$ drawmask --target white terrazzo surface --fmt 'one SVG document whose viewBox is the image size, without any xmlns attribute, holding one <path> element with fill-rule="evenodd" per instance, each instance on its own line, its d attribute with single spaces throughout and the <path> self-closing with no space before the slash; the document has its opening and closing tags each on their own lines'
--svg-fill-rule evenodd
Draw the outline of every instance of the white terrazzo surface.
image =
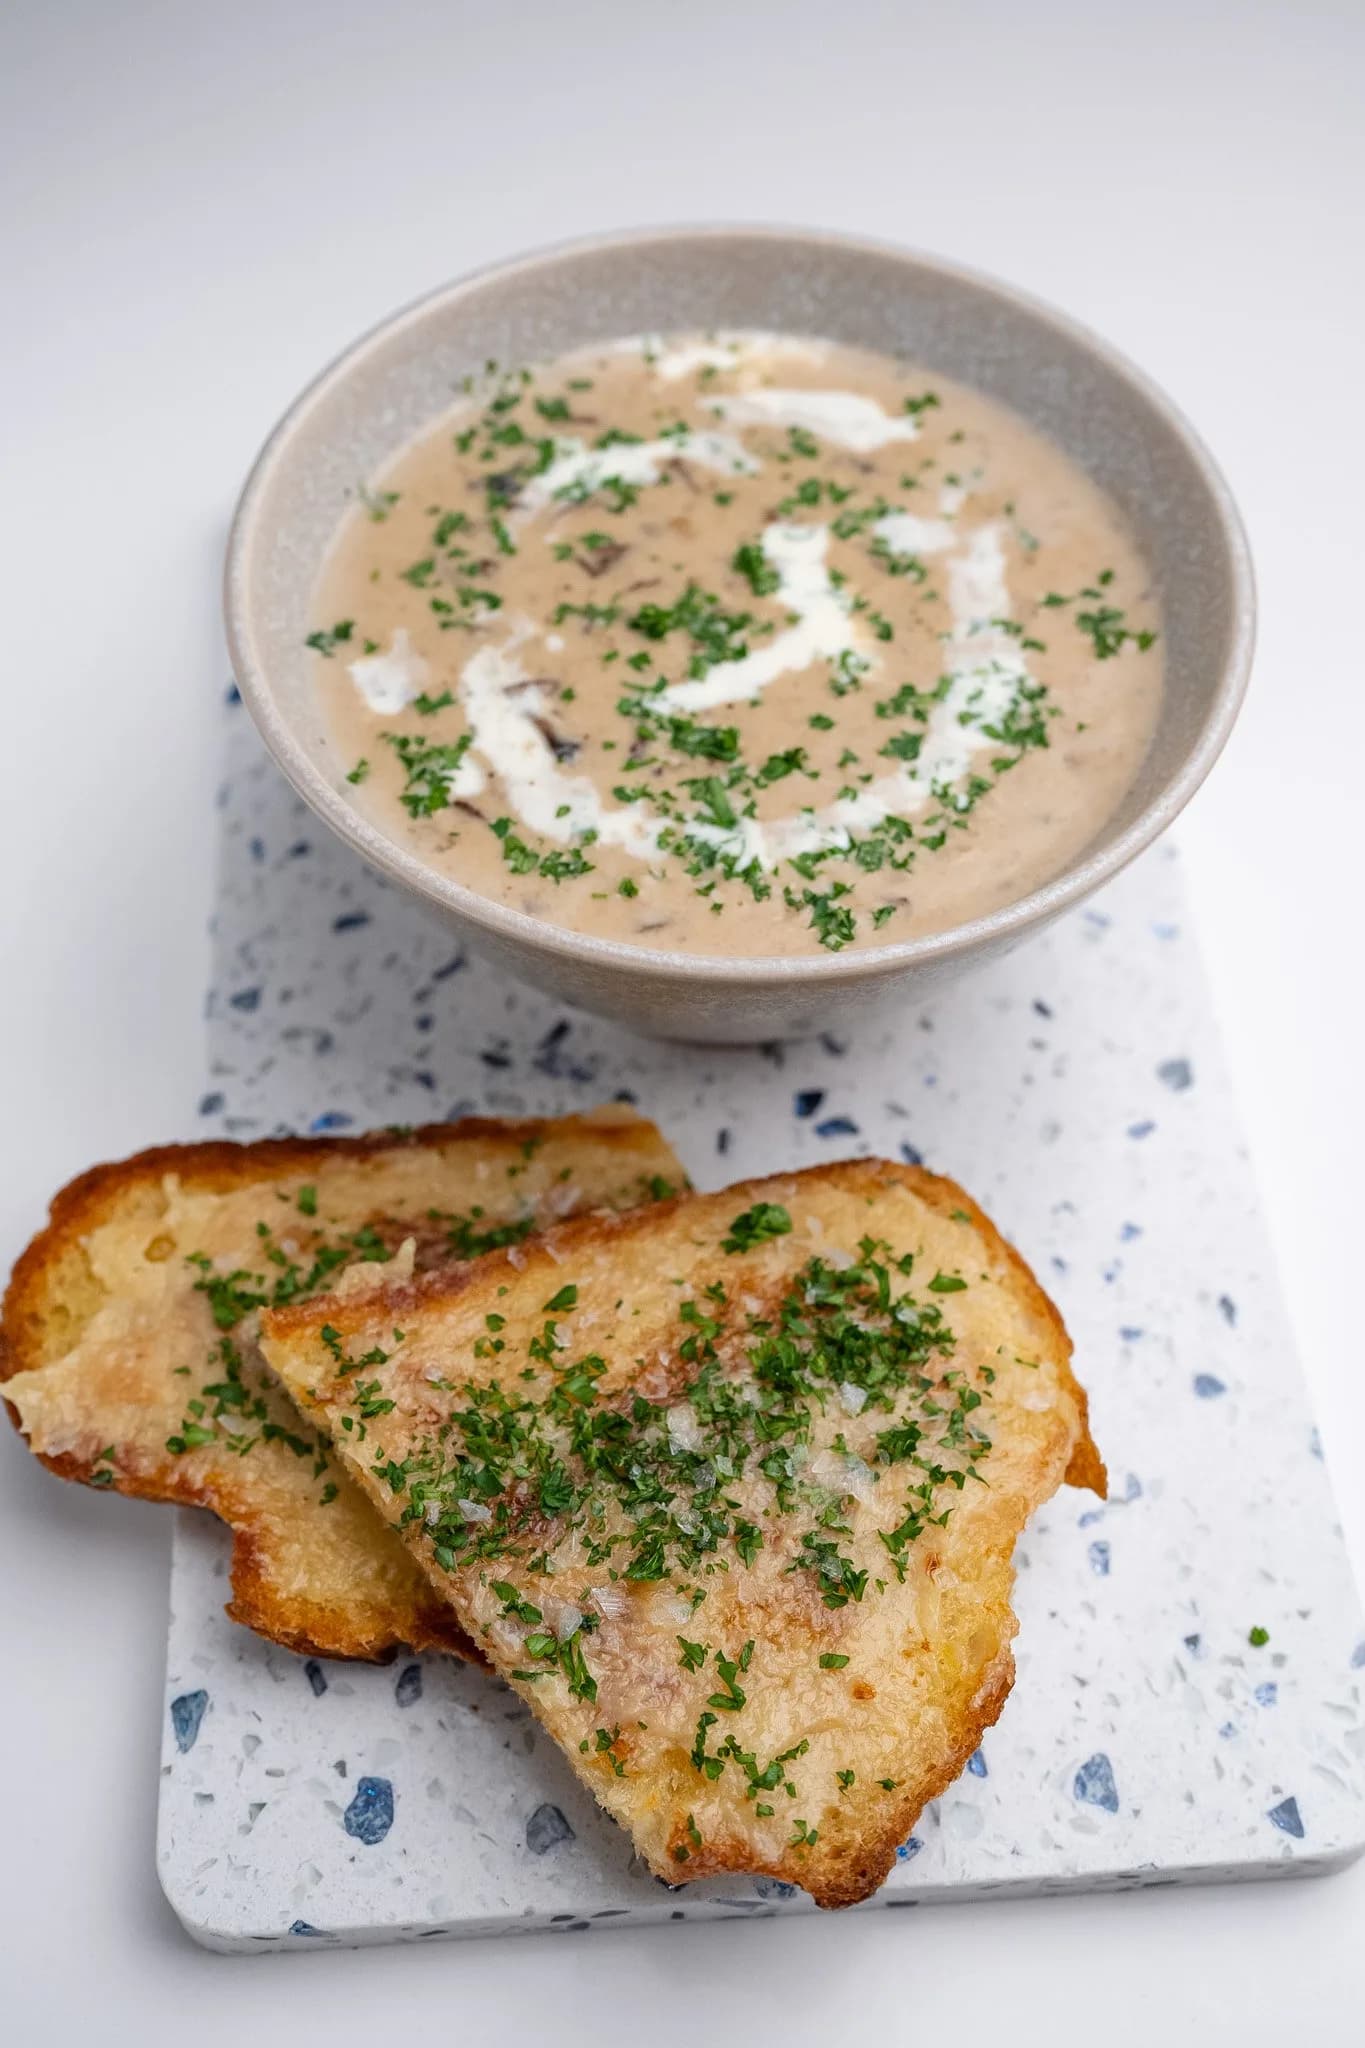
<svg viewBox="0 0 1365 2048">
<path fill-rule="evenodd" d="M 1226 1084 L 1173 850 L 1161 847 L 1087 910 L 896 1023 L 768 1051 L 657 1047 L 570 1012 L 466 960 L 441 926 L 358 864 L 288 793 L 238 708 L 230 710 L 204 1132 L 248 1137 L 487 1113 L 557 1113 L 627 1093 L 663 1125 L 699 1186 L 862 1151 L 919 1157 L 965 1182 L 1025 1253 L 1066 1314 L 1116 1497 L 1106 1506 L 1065 1490 L 1033 1522 L 1018 1552 L 1018 1682 L 1003 1716 L 958 1784 L 925 1813 L 874 1908 L 969 1896 L 1324 1870 L 1365 1849 L 1365 1631 Z M 303 1662 L 225 1620 L 227 1540 L 210 1519 L 182 1512 L 176 1532 L 158 1852 L 163 1886 L 189 1930 L 214 1947 L 237 1950 L 810 1909 L 803 1895 L 765 1878 L 668 1889 L 644 1873 L 517 1700 L 487 1677 L 437 1657 L 372 1667 Z"/>
</svg>

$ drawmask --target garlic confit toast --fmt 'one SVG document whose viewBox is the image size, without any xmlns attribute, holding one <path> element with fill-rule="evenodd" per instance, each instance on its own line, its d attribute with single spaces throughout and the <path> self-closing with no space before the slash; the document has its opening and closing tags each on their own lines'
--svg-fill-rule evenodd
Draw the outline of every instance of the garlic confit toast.
<svg viewBox="0 0 1365 2048">
<path fill-rule="evenodd" d="M 0 1319 L 0 1375 L 13 1417 L 42 1461 L 61 1476 L 137 1496 L 207 1507 L 234 1530 L 229 1614 L 292 1650 L 334 1657 L 385 1658 L 401 1643 L 478 1656 L 452 1613 L 261 1363 L 254 1339 L 261 1304 L 296 1300 L 325 1286 L 359 1287 L 392 1272 L 456 1266 L 492 1246 L 518 1243 L 539 1226 L 587 1209 L 625 1207 L 686 1185 L 675 1157 L 653 1125 L 614 1105 L 587 1116 L 540 1122 L 469 1121 L 396 1134 L 164 1147 L 85 1174 L 56 1195 L 48 1223 L 16 1264 Z"/>
<path fill-rule="evenodd" d="M 960 1772 L 1013 1683 L 1012 1547 L 1029 1513 L 1065 1479 L 1105 1490 L 1061 1320 L 1023 1263 L 960 1189 L 917 1168 L 863 1160 L 570 1224 L 471 1266 L 352 1299 L 317 1299 L 263 1315 L 263 1354 L 311 1421 L 332 1432 L 339 1454 L 492 1663 L 524 1697 L 657 1875 L 673 1882 L 741 1869 L 796 1882 L 824 1907 L 858 1902 L 880 1885 L 922 1808 Z"/>
</svg>

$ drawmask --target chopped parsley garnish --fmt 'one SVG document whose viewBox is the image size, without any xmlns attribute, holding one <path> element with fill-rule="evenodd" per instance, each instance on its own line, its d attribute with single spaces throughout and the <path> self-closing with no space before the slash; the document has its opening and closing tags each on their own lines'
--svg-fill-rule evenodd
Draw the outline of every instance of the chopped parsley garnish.
<svg viewBox="0 0 1365 2048">
<path fill-rule="evenodd" d="M 764 1242 L 790 1233 L 793 1227 L 789 1212 L 780 1204 L 761 1202 L 734 1218 L 727 1235 L 722 1241 L 722 1249 L 728 1253 L 747 1251 Z"/>
<path fill-rule="evenodd" d="M 451 743 L 432 742 L 423 735 L 386 731 L 380 735 L 393 750 L 405 772 L 406 780 L 399 799 L 412 818 L 432 815 L 453 803 L 452 785 L 472 742 L 472 736 L 467 732 Z"/>
<path fill-rule="evenodd" d="M 348 619 L 337 622 L 329 629 L 320 629 L 307 636 L 305 645 L 325 658 L 332 658 L 337 647 L 351 642 L 355 623 Z"/>
<path fill-rule="evenodd" d="M 1157 635 L 1150 630 L 1134 631 L 1127 626 L 1125 612 L 1110 606 L 1102 605 L 1092 610 L 1081 611 L 1074 614 L 1076 626 L 1091 638 L 1096 658 L 1102 660 L 1113 657 L 1130 641 L 1141 651 L 1147 651 L 1154 643 Z"/>
<path fill-rule="evenodd" d="M 802 1476 L 805 1446 L 833 1389 L 861 1388 L 864 1412 L 885 1418 L 867 1449 L 889 1485 L 903 1485 L 901 1521 L 880 1539 L 900 1573 L 908 1547 L 926 1527 L 946 1521 L 953 1499 L 990 1449 L 975 1416 L 987 1394 L 952 1366 L 953 1339 L 937 1308 L 897 1287 L 909 1264 L 868 1238 L 856 1263 L 843 1267 L 809 1258 L 790 1282 L 774 1315 L 754 1321 L 728 1309 L 723 1288 L 680 1304 L 677 1348 L 700 1441 L 684 1446 L 669 1429 L 670 1402 L 602 1397 L 603 1359 L 566 1347 L 558 1316 L 577 1306 L 577 1286 L 569 1282 L 546 1302 L 544 1328 L 527 1339 L 529 1380 L 504 1366 L 500 1382 L 451 1383 L 452 1410 L 438 1433 L 416 1445 L 398 1475 L 406 1519 L 430 1542 L 438 1565 L 534 1559 L 575 1530 L 589 1569 L 607 1567 L 627 1583 L 693 1585 L 732 1554 L 747 1564 L 774 1539 L 783 1545 L 786 1571 L 810 1574 L 826 1607 L 837 1608 L 869 1597 L 872 1562 L 853 1555 L 834 1492 L 812 1490 Z M 698 1736 L 714 1773 L 727 1761 L 704 1740 L 717 1717 L 742 1714 L 753 1641 L 733 1655 L 683 1635 L 676 1637 L 683 1671 L 715 1673 Z M 387 1361 L 381 1348 L 352 1360 L 334 1329 L 323 1329 L 335 1372 L 352 1383 L 355 1415 L 368 1421 L 392 1405 L 376 1369 Z M 582 1644 L 538 1627 L 525 1641 L 531 1663 L 555 1663 L 572 1687 L 590 1679 Z M 741 1482 L 758 1486 L 774 1510 L 797 1521 L 788 1537 L 775 1525 L 766 1537 L 730 1495 Z M 758 1242 L 791 1226 L 783 1210 L 762 1203 L 745 1213 L 740 1235 Z M 500 1600 L 544 1604 L 502 1577 L 492 1583 Z M 471 1520 L 469 1502 L 486 1504 L 488 1516 Z M 504 1348 L 504 1335 L 492 1334 L 481 1343 Z"/>
<path fill-rule="evenodd" d="M 732 559 L 732 566 L 749 584 L 755 595 L 761 597 L 771 594 L 778 589 L 781 579 L 778 570 L 768 559 L 760 544 L 751 542 L 739 546 Z"/>
<path fill-rule="evenodd" d="M 491 829 L 501 842 L 504 862 L 516 873 L 523 874 L 537 872 L 557 882 L 593 871 L 594 864 L 587 860 L 580 849 L 557 850 L 541 855 L 514 832 L 511 819 L 504 817 L 493 821 Z"/>
<path fill-rule="evenodd" d="M 744 635 L 753 622 L 752 614 L 727 612 L 718 599 L 705 593 L 696 583 L 690 583 L 671 607 L 649 602 L 638 609 L 627 621 L 631 629 L 652 641 L 661 641 L 678 630 L 693 644 L 686 671 L 688 678 L 699 681 L 716 665 L 743 659 L 749 651 Z"/>
</svg>

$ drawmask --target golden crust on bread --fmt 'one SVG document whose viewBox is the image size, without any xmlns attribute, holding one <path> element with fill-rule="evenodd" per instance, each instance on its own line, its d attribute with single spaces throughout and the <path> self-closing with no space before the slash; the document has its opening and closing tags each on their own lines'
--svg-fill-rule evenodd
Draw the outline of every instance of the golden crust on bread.
<svg viewBox="0 0 1365 2048">
<path fill-rule="evenodd" d="M 426 1276 L 356 1300 L 320 1299 L 263 1316 L 262 1351 L 304 1412 L 331 1432 L 341 1457 L 498 1671 L 522 1694 L 655 1873 L 672 1883 L 742 1869 L 799 1883 L 824 1907 L 856 1903 L 880 1885 L 924 1806 L 960 1773 L 1013 1682 L 1012 1548 L 1027 1517 L 1065 1478 L 1103 1492 L 1105 1481 L 1061 1319 L 1019 1257 L 957 1186 L 910 1166 L 859 1160 L 568 1225 L 453 1274 Z"/>
<path fill-rule="evenodd" d="M 479 1657 L 452 1613 L 261 1363 L 254 1343 L 259 1301 L 290 1298 L 324 1283 L 359 1286 L 399 1270 L 437 1270 L 573 1213 L 636 1203 L 685 1184 L 676 1159 L 653 1124 L 612 1105 L 588 1116 L 533 1122 L 466 1121 L 400 1133 L 163 1147 L 86 1173 L 56 1195 L 47 1225 L 17 1262 L 0 1318 L 0 1376 L 12 1417 L 43 1462 L 63 1477 L 141 1497 L 207 1507 L 233 1529 L 230 1615 L 302 1654 L 383 1659 L 401 1644 Z"/>
</svg>

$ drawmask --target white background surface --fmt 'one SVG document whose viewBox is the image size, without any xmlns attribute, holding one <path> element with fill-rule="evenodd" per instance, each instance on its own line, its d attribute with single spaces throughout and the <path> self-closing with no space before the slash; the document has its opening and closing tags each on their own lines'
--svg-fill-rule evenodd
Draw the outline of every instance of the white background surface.
<svg viewBox="0 0 1365 2048">
<path fill-rule="evenodd" d="M 49 1191 L 88 1162 L 192 1131 L 212 877 L 215 704 L 225 677 L 215 579 L 230 502 L 260 437 L 300 384 L 352 334 L 439 280 L 509 252 L 599 227 L 675 219 L 757 218 L 846 227 L 949 253 L 1029 287 L 1098 327 L 1165 383 L 1218 453 L 1246 512 L 1262 584 L 1262 645 L 1244 722 L 1182 831 L 1231 1060 L 1357 1568 L 1365 1574 L 1365 1386 L 1359 1340 L 1360 793 L 1365 744 L 1361 215 L 1365 192 L 1365 6 L 978 0 L 527 4 L 48 4 L 11 0 L 0 21 L 4 644 L 0 1266 L 37 1226 Z M 56 1485 L 5 1436 L 0 1459 L 0 1929 L 7 2041 L 67 2044 L 97 2030 L 144 2044 L 448 2038 L 782 2042 L 1009 2032 L 1015 2043 L 1273 2041 L 1306 2022 L 1323 2048 L 1365 2035 L 1365 1865 L 1322 1882 L 945 1909 L 926 1913 L 246 1961 L 205 1956 L 184 1939 L 157 1891 L 152 1854 L 168 1531 L 162 1512 Z"/>
</svg>

